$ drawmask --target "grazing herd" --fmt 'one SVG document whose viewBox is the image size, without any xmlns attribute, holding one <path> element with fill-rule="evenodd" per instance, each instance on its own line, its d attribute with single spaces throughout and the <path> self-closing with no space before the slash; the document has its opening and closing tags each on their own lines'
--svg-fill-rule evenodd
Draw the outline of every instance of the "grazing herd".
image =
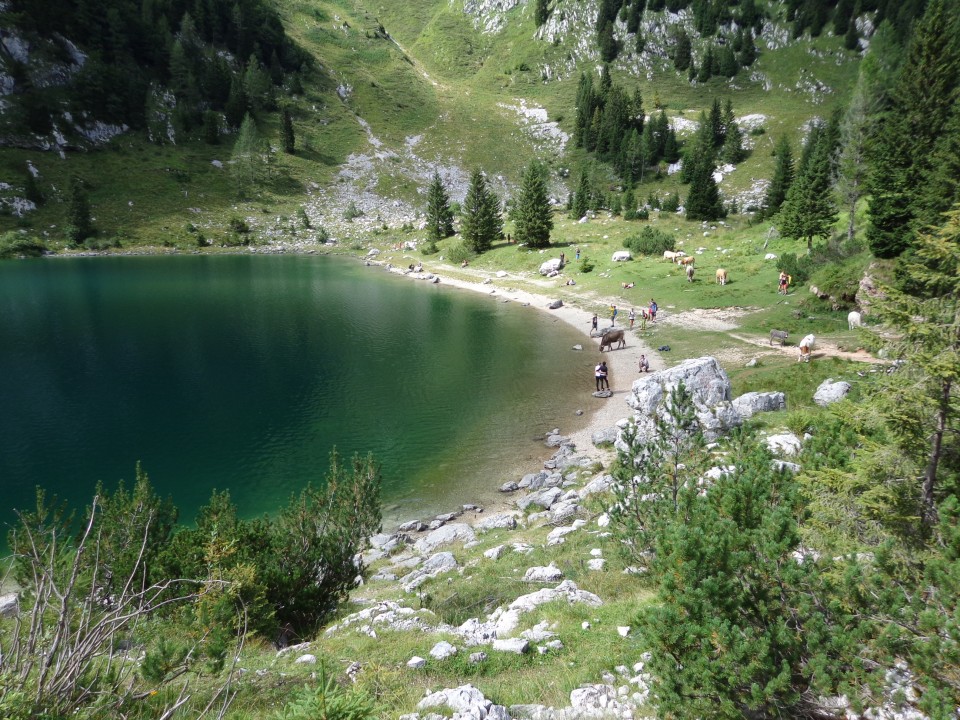
<svg viewBox="0 0 960 720">
<path fill-rule="evenodd" d="M 683 268 L 688 282 L 693 282 L 695 273 L 696 258 L 681 251 L 666 250 L 663 254 L 664 260 L 674 263 Z M 602 337 L 600 341 L 600 351 L 607 349 L 614 349 L 614 343 L 619 348 L 626 346 L 624 330 L 609 330 Z M 802 338 L 798 346 L 800 354 L 798 361 L 810 361 L 812 350 L 815 344 L 816 338 L 814 334 L 808 334 Z M 770 346 L 779 341 L 781 347 L 785 346 L 789 333 L 783 330 L 772 329 L 770 333 Z M 849 330 L 856 330 L 862 326 L 862 314 L 855 310 L 849 313 L 847 317 Z M 715 283 L 724 286 L 728 283 L 729 276 L 726 268 L 717 268 L 715 274 Z M 622 288 L 632 288 L 635 283 L 622 283 Z"/>
</svg>

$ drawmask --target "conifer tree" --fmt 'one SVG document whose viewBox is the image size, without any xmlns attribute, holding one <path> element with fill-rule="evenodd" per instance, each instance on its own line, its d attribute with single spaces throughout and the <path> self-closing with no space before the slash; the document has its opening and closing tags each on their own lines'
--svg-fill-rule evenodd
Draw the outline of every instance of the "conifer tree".
<svg viewBox="0 0 960 720">
<path fill-rule="evenodd" d="M 546 23 L 549 16 L 549 5 L 548 0 L 537 0 L 535 8 L 535 22 L 537 27 L 539 27 Z"/>
<path fill-rule="evenodd" d="M 471 181 L 462 208 L 462 225 L 461 234 L 468 247 L 474 252 L 481 253 L 491 248 L 494 241 L 502 235 L 502 221 L 500 203 L 489 187 L 485 175 L 480 169 L 475 169 L 471 176 Z"/>
<path fill-rule="evenodd" d="M 68 237 L 74 244 L 80 244 L 95 234 L 88 197 L 82 181 L 75 177 L 71 184 L 70 201 L 68 219 L 68 224 L 66 229 Z"/>
<path fill-rule="evenodd" d="M 690 67 L 692 58 L 692 46 L 690 38 L 684 29 L 680 29 L 676 37 L 676 44 L 674 50 L 673 60 L 675 69 L 682 72 Z"/>
<path fill-rule="evenodd" d="M 827 714 L 815 698 L 833 694 L 837 676 L 847 665 L 836 658 L 858 639 L 839 629 L 849 627 L 851 618 L 842 615 L 843 606 L 822 604 L 822 573 L 815 562 L 798 562 L 792 555 L 802 544 L 797 517 L 799 493 L 791 474 L 775 470 L 766 447 L 740 433 L 734 437 L 728 462 L 733 466 L 707 488 L 698 487 L 696 474 L 687 478 L 675 518 L 658 529 L 651 574 L 658 586 L 658 602 L 649 603 L 639 622 L 644 643 L 653 656 L 647 666 L 657 681 L 652 686 L 653 704 L 664 717 L 738 718 L 745 717 L 815 717 Z"/>
<path fill-rule="evenodd" d="M 626 24 L 628 33 L 638 33 L 642 18 L 645 2 L 644 0 L 634 0 L 631 4 L 629 8 Z M 643 50 L 638 48 L 638 52 Z"/>
<path fill-rule="evenodd" d="M 292 119 L 289 109 L 284 108 L 282 112 L 281 124 L 282 142 L 284 152 L 292 155 L 295 151 L 295 137 Z"/>
<path fill-rule="evenodd" d="M 954 104 L 953 112 L 946 122 L 943 134 L 936 141 L 929 164 L 931 169 L 916 192 L 914 203 L 915 209 L 914 226 L 919 232 L 942 224 L 944 213 L 960 200 L 960 96 Z"/>
<path fill-rule="evenodd" d="M 837 219 L 836 207 L 833 199 L 830 154 L 830 144 L 828 136 L 821 134 L 815 141 L 815 145 L 805 168 L 797 177 L 796 181 L 791 185 L 777 219 L 777 226 L 783 236 L 790 238 L 806 239 L 808 255 L 812 250 L 813 237 L 828 237 Z"/>
<path fill-rule="evenodd" d="M 239 76 L 234 76 L 231 81 L 229 96 L 226 104 L 224 110 L 227 121 L 232 128 L 239 128 L 249 110 L 249 104 L 242 80 Z"/>
<path fill-rule="evenodd" d="M 725 139 L 725 119 L 719 99 L 715 97 L 711 105 L 711 109 L 708 118 L 713 148 L 721 148 Z"/>
<path fill-rule="evenodd" d="M 735 121 L 726 125 L 725 137 L 723 146 L 720 153 L 722 160 L 727 163 L 734 164 L 741 162 L 744 158 L 743 135 Z"/>
<path fill-rule="evenodd" d="M 776 162 L 774 173 L 763 202 L 763 212 L 765 217 L 771 217 L 779 211 L 794 180 L 794 165 L 789 140 L 785 134 L 778 143 L 775 150 Z"/>
<path fill-rule="evenodd" d="M 711 154 L 704 153 L 695 158 L 691 173 L 690 188 L 686 204 L 686 218 L 693 220 L 715 220 L 725 217 L 726 213 L 719 193 L 719 189 L 713 176 L 716 167 Z"/>
<path fill-rule="evenodd" d="M 591 191 L 588 173 L 584 168 L 581 172 L 573 204 L 573 218 L 578 220 L 585 217 L 590 208 L 591 196 Z"/>
<path fill-rule="evenodd" d="M 581 73 L 578 86 L 574 138 L 577 147 L 585 147 L 588 130 L 592 119 L 596 100 L 594 94 L 592 76 L 586 73 Z"/>
<path fill-rule="evenodd" d="M 432 244 L 454 234 L 454 219 L 452 210 L 450 206 L 449 197 L 439 173 L 435 170 L 432 181 L 427 193 L 426 228 L 428 238 Z"/>
<path fill-rule="evenodd" d="M 708 44 L 704 56 L 701 61 L 701 65 L 697 74 L 696 78 L 698 82 L 706 82 L 712 77 L 714 61 L 714 52 L 712 44 Z"/>
<path fill-rule="evenodd" d="M 633 189 L 629 187 L 624 192 L 621 204 L 624 212 L 624 219 L 629 220 L 637 219 L 637 205 Z"/>
<path fill-rule="evenodd" d="M 915 202 L 916 189 L 923 186 L 932 169 L 930 164 L 937 139 L 942 135 L 960 86 L 960 43 L 957 30 L 960 13 L 958 6 L 945 0 L 932 0 L 912 35 L 906 57 L 893 93 L 892 109 L 882 117 L 872 149 L 872 171 L 868 182 L 872 196 L 869 210 L 870 218 L 867 237 L 871 250 L 879 257 L 896 257 L 911 245 L 916 229 L 917 208 Z"/>
<path fill-rule="evenodd" d="M 524 243 L 533 248 L 544 248 L 550 246 L 550 234 L 553 228 L 552 208 L 550 204 L 547 191 L 546 176 L 547 172 L 545 166 L 533 160 L 528 167 L 523 177 L 519 197 L 516 205 L 515 236 L 518 243 Z"/>
</svg>

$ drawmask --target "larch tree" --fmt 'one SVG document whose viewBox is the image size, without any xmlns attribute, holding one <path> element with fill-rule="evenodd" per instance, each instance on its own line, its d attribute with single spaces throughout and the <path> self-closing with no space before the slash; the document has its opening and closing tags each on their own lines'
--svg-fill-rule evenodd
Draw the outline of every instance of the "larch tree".
<svg viewBox="0 0 960 720">
<path fill-rule="evenodd" d="M 448 194 L 439 173 L 435 170 L 432 181 L 427 193 L 426 226 L 428 240 L 433 246 L 437 242 L 454 234 L 454 218 L 450 203 Z"/>
<path fill-rule="evenodd" d="M 550 235 L 553 228 L 552 210 L 548 197 L 546 179 L 546 169 L 540 162 L 532 161 L 525 172 L 515 210 L 515 238 L 518 243 L 523 243 L 532 248 L 544 248 L 550 246 Z"/>
<path fill-rule="evenodd" d="M 265 144 L 254 120 L 248 112 L 243 121 L 233 148 L 231 170 L 239 197 L 245 197 L 265 175 L 267 161 Z"/>
<path fill-rule="evenodd" d="M 870 120 L 876 113 L 876 102 L 867 91 L 865 82 L 861 76 L 842 121 L 840 131 L 840 144 L 837 162 L 836 189 L 841 202 L 847 213 L 847 240 L 853 241 L 856 230 L 856 212 L 858 203 L 865 194 L 868 170 L 867 159 L 867 145 L 871 130 Z"/>
<path fill-rule="evenodd" d="M 490 249 L 494 241 L 500 237 L 503 229 L 500 203 L 489 187 L 485 175 L 480 169 L 475 169 L 471 176 L 471 181 L 462 208 L 462 237 L 470 250 L 480 253 Z"/>
</svg>

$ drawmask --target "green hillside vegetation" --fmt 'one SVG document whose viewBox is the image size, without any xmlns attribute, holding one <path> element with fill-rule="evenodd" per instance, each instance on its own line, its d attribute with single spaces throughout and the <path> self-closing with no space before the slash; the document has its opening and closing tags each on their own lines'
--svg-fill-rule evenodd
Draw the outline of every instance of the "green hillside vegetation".
<svg viewBox="0 0 960 720">
<path fill-rule="evenodd" d="M 395 582 L 358 586 L 355 575 L 389 567 L 392 557 L 358 568 L 352 558 L 380 523 L 377 464 L 370 458 L 336 468 L 327 488 L 307 490 L 274 519 L 239 520 L 227 494 L 215 494 L 194 528 L 178 526 L 174 499 L 161 500 L 139 468 L 133 491 L 103 489 L 88 509 L 72 509 L 90 532 L 78 536 L 69 512 L 42 498 L 10 537 L 23 622 L 0 618 L 0 717 L 382 718 L 412 712 L 426 690 L 472 683 L 498 704 L 568 705 L 571 691 L 651 652 L 648 714 L 660 718 L 840 717 L 826 700 L 844 694 L 855 712 L 890 701 L 890 668 L 909 667 L 912 706 L 936 720 L 954 718 L 960 702 L 960 461 L 956 388 L 960 366 L 960 11 L 948 0 L 661 0 L 528 2 L 503 10 L 432 0 L 366 5 L 350 0 L 63 3 L 11 1 L 1 19 L 32 46 L 31 64 L 0 54 L 0 69 L 16 83 L 2 115 L 0 257 L 101 252 L 321 251 L 367 255 L 401 268 L 417 261 L 444 277 L 490 282 L 492 290 L 524 289 L 605 315 L 609 304 L 640 309 L 655 298 L 665 317 L 732 317 L 730 331 L 657 322 L 627 334 L 676 357 L 722 356 L 736 394 L 775 389 L 787 392 L 789 411 L 760 416 L 708 454 L 682 388 L 668 400 L 673 419 L 650 444 L 632 443 L 614 462 L 577 471 L 578 484 L 610 471 L 619 485 L 585 503 L 586 520 L 611 511 L 610 538 L 575 532 L 562 546 L 545 547 L 546 527 L 493 531 L 456 556 L 461 566 L 405 594 Z M 485 615 L 527 591 L 518 559 L 485 560 L 483 551 L 513 541 L 532 544 L 523 566 L 556 564 L 568 579 L 605 599 L 598 608 L 556 602 L 539 609 L 566 646 L 554 652 L 434 661 L 415 671 L 406 666 L 445 633 L 322 631 L 373 601 L 395 600 L 452 626 Z M 775 470 L 756 433 L 786 428 L 807 439 L 795 475 Z M 791 344 L 810 332 L 838 352 L 808 364 L 768 347 L 771 328 L 788 331 Z M 43 84 L 37 69 L 71 62 L 63 37 L 89 57 L 70 83 Z M 67 124 L 64 109 L 80 120 L 130 126 L 101 145 Z M 848 399 L 821 409 L 811 396 L 826 377 L 851 382 Z M 277 643 L 308 642 L 322 669 L 277 653 Z M 700 493 L 705 462 L 737 468 Z M 693 278 L 662 256 L 672 248 L 696 258 Z M 657 487 L 656 502 L 637 503 L 639 475 Z M 541 277 L 539 267 L 564 253 L 560 277 Z M 585 560 L 600 545 L 609 565 L 590 573 Z M 43 151 L 54 125 L 67 135 L 65 143 Z M 787 296 L 775 292 L 780 270 L 794 280 Z M 849 310 L 864 310 L 865 328 L 848 328 Z M 728 270 L 728 285 L 713 282 L 716 268 Z M 610 258 L 626 247 L 634 257 L 625 263 Z M 158 116 L 167 89 L 176 102 Z M 684 28 L 662 24 L 679 11 Z"/>
</svg>

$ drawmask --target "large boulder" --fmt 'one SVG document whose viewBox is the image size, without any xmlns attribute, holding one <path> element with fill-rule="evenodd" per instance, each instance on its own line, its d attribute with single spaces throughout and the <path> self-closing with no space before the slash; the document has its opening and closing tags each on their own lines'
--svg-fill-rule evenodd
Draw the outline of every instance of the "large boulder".
<svg viewBox="0 0 960 720">
<path fill-rule="evenodd" d="M 559 258 L 553 258 L 542 263 L 539 269 L 540 275 L 548 276 L 552 273 L 559 272 L 562 267 L 562 264 Z"/>
<path fill-rule="evenodd" d="M 17 593 L 10 593 L 6 594 L 0 595 L 0 617 L 13 617 L 17 615 L 19 611 L 19 597 Z"/>
<path fill-rule="evenodd" d="M 682 382 L 691 394 L 697 416 L 708 440 L 713 440 L 742 423 L 742 417 L 731 401 L 732 393 L 730 380 L 716 359 L 711 356 L 685 360 L 672 368 L 658 371 L 635 381 L 626 402 L 635 412 L 634 417 L 641 441 L 652 435 L 654 414 L 663 414 L 669 394 Z M 627 450 L 621 439 L 617 444 L 620 449 Z"/>
<path fill-rule="evenodd" d="M 421 710 L 446 708 L 454 713 L 454 717 L 463 718 L 490 720 L 509 720 L 510 716 L 504 706 L 495 705 L 484 697 L 480 691 L 468 684 L 455 688 L 442 690 L 429 695 L 418 703 L 417 709 Z"/>
<path fill-rule="evenodd" d="M 843 381 L 835 381 L 830 377 L 821 383 L 817 389 L 813 398 L 815 403 L 819 406 L 824 407 L 841 400 L 848 394 L 851 388 L 850 383 Z"/>
<path fill-rule="evenodd" d="M 497 529 L 505 529 L 512 530 L 517 527 L 517 522 L 515 516 L 509 513 L 498 513 L 493 515 L 488 516 L 474 525 L 474 529 L 479 532 L 485 532 Z"/>
<path fill-rule="evenodd" d="M 736 398 L 732 402 L 733 408 L 745 419 L 752 417 L 755 413 L 781 410 L 786 407 L 786 398 L 783 392 L 750 392 Z"/>
</svg>

